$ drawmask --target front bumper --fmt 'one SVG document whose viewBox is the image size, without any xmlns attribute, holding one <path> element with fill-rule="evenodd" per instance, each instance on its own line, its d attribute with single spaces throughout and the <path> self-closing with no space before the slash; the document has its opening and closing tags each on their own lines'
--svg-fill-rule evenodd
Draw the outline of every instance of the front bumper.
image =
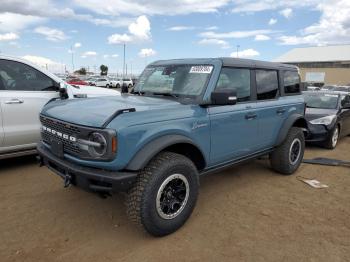
<svg viewBox="0 0 350 262">
<path fill-rule="evenodd" d="M 316 125 L 309 123 L 308 124 L 308 134 L 306 138 L 306 142 L 321 142 L 327 140 L 330 134 L 330 130 L 327 126 L 321 125 Z"/>
<path fill-rule="evenodd" d="M 112 171 L 81 166 L 68 161 L 55 155 L 41 142 L 40 142 L 37 147 L 41 165 L 45 165 L 52 171 L 64 179 L 65 183 L 70 183 L 88 191 L 103 193 L 113 193 L 123 191 L 127 191 L 131 186 L 137 177 L 137 173 L 127 172 Z"/>
</svg>

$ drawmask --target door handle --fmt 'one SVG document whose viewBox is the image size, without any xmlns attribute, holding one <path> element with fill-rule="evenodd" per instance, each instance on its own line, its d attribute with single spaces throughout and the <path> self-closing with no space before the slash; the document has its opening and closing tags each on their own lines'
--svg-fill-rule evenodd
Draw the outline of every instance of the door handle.
<svg viewBox="0 0 350 262">
<path fill-rule="evenodd" d="M 285 113 L 286 111 L 286 109 L 279 109 L 276 111 L 278 115 L 281 115 Z"/>
<path fill-rule="evenodd" d="M 24 103 L 24 101 L 20 99 L 13 99 L 6 101 L 3 103 L 8 104 L 20 104 Z"/>
<path fill-rule="evenodd" d="M 257 118 L 257 115 L 253 113 L 249 113 L 245 115 L 245 119 L 248 120 L 252 120 Z"/>
</svg>

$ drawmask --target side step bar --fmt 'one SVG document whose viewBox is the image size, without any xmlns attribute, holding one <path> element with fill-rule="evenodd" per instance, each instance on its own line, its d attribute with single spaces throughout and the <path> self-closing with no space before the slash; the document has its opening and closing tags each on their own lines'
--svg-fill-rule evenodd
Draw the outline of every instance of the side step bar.
<svg viewBox="0 0 350 262">
<path fill-rule="evenodd" d="M 0 154 L 0 160 L 3 159 L 11 158 L 16 157 L 24 156 L 29 155 L 33 155 L 37 154 L 37 150 L 35 149 L 31 149 L 29 150 L 19 151 L 7 153 Z"/>
</svg>

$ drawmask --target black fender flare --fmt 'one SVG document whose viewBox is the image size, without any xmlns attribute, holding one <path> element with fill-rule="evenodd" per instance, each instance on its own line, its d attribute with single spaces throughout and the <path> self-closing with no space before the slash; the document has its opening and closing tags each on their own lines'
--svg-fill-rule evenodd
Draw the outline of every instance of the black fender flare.
<svg viewBox="0 0 350 262">
<path fill-rule="evenodd" d="M 307 132 L 308 128 L 307 122 L 304 116 L 300 114 L 292 114 L 285 120 L 279 132 L 276 142 L 275 146 L 278 146 L 283 143 L 283 142 L 286 138 L 289 131 L 291 127 L 295 125 L 296 122 L 300 122 L 302 124 L 297 126 L 304 129 L 302 130 Z"/>
<path fill-rule="evenodd" d="M 164 135 L 149 142 L 138 151 L 129 162 L 125 169 L 127 170 L 134 171 L 140 170 L 146 166 L 150 160 L 160 152 L 169 146 L 181 143 L 185 143 L 190 144 L 194 146 L 199 149 L 203 156 L 204 156 L 203 152 L 200 149 L 191 139 L 185 136 L 181 135 Z"/>
</svg>

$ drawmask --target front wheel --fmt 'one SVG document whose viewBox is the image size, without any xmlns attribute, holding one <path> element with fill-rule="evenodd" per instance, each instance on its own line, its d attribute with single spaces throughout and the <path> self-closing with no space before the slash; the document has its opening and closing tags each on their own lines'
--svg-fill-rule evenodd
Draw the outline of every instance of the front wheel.
<svg viewBox="0 0 350 262">
<path fill-rule="evenodd" d="M 108 84 L 107 83 L 106 88 L 109 88 L 111 86 Z"/>
<path fill-rule="evenodd" d="M 189 159 L 181 155 L 169 152 L 163 152 L 158 155 L 142 170 L 133 186 L 128 192 L 126 199 L 127 214 L 131 220 L 143 226 L 148 233 L 155 236 L 164 236 L 174 232 L 184 224 L 190 216 L 195 206 L 198 194 L 199 184 L 197 169 Z"/>
<path fill-rule="evenodd" d="M 276 171 L 282 174 L 287 175 L 293 174 L 299 167 L 302 161 L 304 155 L 305 145 L 305 140 L 303 132 L 300 128 L 296 127 L 292 127 L 289 131 L 285 140 L 281 145 L 276 148 L 274 152 L 271 153 L 270 158 L 271 167 Z"/>
<path fill-rule="evenodd" d="M 326 141 L 325 140 L 324 146 L 325 148 L 330 149 L 335 149 L 338 143 L 339 137 L 339 126 L 336 126 L 332 131 L 330 135 Z"/>
</svg>

